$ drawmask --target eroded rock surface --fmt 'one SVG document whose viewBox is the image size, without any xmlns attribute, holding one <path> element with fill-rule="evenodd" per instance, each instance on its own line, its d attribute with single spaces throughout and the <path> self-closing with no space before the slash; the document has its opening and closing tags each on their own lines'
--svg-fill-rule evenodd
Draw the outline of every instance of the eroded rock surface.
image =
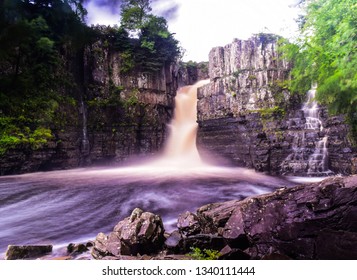
<svg viewBox="0 0 357 280">
<path fill-rule="evenodd" d="M 212 229 L 211 234 L 222 238 L 230 247 L 223 251 L 230 256 L 231 251 L 237 249 L 242 251 L 233 251 L 238 254 L 242 252 L 249 254 L 251 258 L 263 258 L 272 259 L 277 258 L 308 259 L 357 259 L 357 176 L 349 177 L 332 177 L 321 182 L 289 188 L 283 188 L 273 193 L 245 199 L 241 201 L 232 201 L 207 205 L 198 209 L 196 215 L 202 220 Z M 193 239 L 195 235 L 188 236 Z"/>
<path fill-rule="evenodd" d="M 165 240 L 164 235 L 164 230 L 161 217 L 149 212 L 143 212 L 140 208 L 135 208 L 130 216 L 121 221 L 115 226 L 113 231 L 107 236 L 103 233 L 99 233 L 96 238 L 92 252 L 93 258 L 100 259 L 112 256 L 116 257 L 124 255 L 151 254 L 156 252 L 162 248 Z"/>
</svg>

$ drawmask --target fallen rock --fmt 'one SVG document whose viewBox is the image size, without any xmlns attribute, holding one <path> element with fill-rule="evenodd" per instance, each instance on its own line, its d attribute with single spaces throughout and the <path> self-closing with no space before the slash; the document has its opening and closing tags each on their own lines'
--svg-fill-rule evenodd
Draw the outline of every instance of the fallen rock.
<svg viewBox="0 0 357 280">
<path fill-rule="evenodd" d="M 34 259 L 38 257 L 40 257 L 52 252 L 53 246 L 51 245 L 31 245 L 21 246 L 13 245 L 9 245 L 7 250 L 5 254 L 5 259 L 7 260 L 28 259 Z"/>
<path fill-rule="evenodd" d="M 198 216 L 188 211 L 186 211 L 186 212 L 179 215 L 177 225 L 179 232 L 183 234 L 184 235 L 192 235 L 198 233 L 200 233 L 202 228 Z"/>
<path fill-rule="evenodd" d="M 163 224 L 160 216 L 154 214 L 149 212 L 143 212 L 140 208 L 135 208 L 130 216 L 121 221 L 115 226 L 113 231 L 107 237 L 104 233 L 99 233 L 96 238 L 92 251 L 93 258 L 100 259 L 111 256 L 118 257 L 124 255 L 151 254 L 160 250 L 163 246 L 165 241 Z"/>
<path fill-rule="evenodd" d="M 178 253 L 182 251 L 183 238 L 179 231 L 177 230 L 175 231 L 173 231 L 168 237 L 165 242 L 165 246 L 168 251 L 169 252 L 174 254 Z"/>
<path fill-rule="evenodd" d="M 91 247 L 94 245 L 90 242 L 86 243 L 88 244 L 81 244 L 83 243 L 77 244 L 72 243 L 68 244 L 67 248 L 67 252 L 72 255 L 76 255 L 81 254 L 88 251 L 90 246 Z"/>
<path fill-rule="evenodd" d="M 219 253 L 219 260 L 248 260 L 252 257 L 250 255 L 243 251 L 239 249 L 234 249 L 232 248 L 228 245 L 226 245 Z"/>
</svg>

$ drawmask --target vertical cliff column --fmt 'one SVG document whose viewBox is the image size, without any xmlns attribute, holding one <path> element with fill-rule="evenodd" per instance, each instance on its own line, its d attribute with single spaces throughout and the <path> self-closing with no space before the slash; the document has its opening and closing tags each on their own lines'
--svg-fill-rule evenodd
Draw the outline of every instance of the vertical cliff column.
<svg viewBox="0 0 357 280">
<path fill-rule="evenodd" d="M 88 157 L 91 163 L 123 162 L 134 156 L 141 156 L 152 155 L 161 150 L 166 134 L 166 125 L 172 117 L 174 98 L 177 87 L 175 76 L 174 66 L 168 63 L 158 70 L 150 72 L 142 72 L 138 69 L 127 70 L 123 67 L 122 53 L 109 45 L 104 41 L 98 41 L 87 48 L 85 58 L 87 70 L 86 83 L 86 93 L 88 136 L 91 148 Z"/>
<path fill-rule="evenodd" d="M 266 128 L 266 122 L 262 121 L 259 113 L 266 111 L 272 114 L 279 111 L 279 105 L 288 102 L 289 94 L 284 85 L 289 78 L 290 64 L 279 58 L 277 47 L 277 36 L 269 34 L 262 34 L 246 40 L 235 40 L 229 45 L 212 49 L 209 55 L 209 74 L 211 82 L 199 90 L 198 97 L 198 120 L 199 124 L 198 137 L 198 147 L 212 152 L 230 160 L 237 165 L 253 167 L 261 171 L 269 171 L 271 163 L 271 141 L 267 137 Z"/>
</svg>

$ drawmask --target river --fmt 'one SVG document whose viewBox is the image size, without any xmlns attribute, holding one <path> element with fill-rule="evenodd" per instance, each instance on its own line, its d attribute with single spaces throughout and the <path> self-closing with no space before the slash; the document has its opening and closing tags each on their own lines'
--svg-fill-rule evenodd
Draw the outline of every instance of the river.
<svg viewBox="0 0 357 280">
<path fill-rule="evenodd" d="M 57 248 L 61 248 L 71 242 L 76 242 L 93 240 L 99 232 L 109 233 L 117 222 L 128 216 L 134 208 L 138 207 L 162 216 L 166 231 L 172 231 L 176 226 L 176 221 L 179 214 L 187 210 L 192 211 L 205 204 L 236 199 L 242 199 L 248 196 L 270 192 L 277 188 L 292 184 L 282 179 L 266 176 L 244 168 L 234 168 L 210 167 L 191 169 L 189 173 L 185 173 L 175 168 L 159 169 L 144 166 L 114 168 L 110 169 L 88 168 L 0 177 L 0 255 L 4 256 L 8 244 L 20 245 L 31 244 L 53 244 Z"/>
</svg>

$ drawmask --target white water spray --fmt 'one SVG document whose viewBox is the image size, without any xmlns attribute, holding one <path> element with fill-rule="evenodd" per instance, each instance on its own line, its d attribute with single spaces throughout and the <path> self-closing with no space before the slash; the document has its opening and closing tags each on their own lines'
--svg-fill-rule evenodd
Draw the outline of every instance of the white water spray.
<svg viewBox="0 0 357 280">
<path fill-rule="evenodd" d="M 201 159 L 196 146 L 196 139 L 198 126 L 197 121 L 197 89 L 210 82 L 207 80 L 202 80 L 191 86 L 186 86 L 179 89 L 175 98 L 175 105 L 174 118 L 169 126 L 170 130 L 170 133 L 166 143 L 163 155 L 160 160 L 156 162 L 156 164 L 174 167 L 182 167 L 187 168 L 200 167 L 205 165 Z"/>
<path fill-rule="evenodd" d="M 317 86 L 313 85 L 311 89 L 307 93 L 307 101 L 303 104 L 302 109 L 305 119 L 304 129 L 296 131 L 292 133 L 294 137 L 292 145 L 292 152 L 285 160 L 282 165 L 289 173 L 296 174 L 302 174 L 306 173 L 311 176 L 324 176 L 333 174 L 328 167 L 328 150 L 327 148 L 328 138 L 325 134 L 323 124 L 319 116 L 320 108 L 315 99 L 315 97 Z M 315 146 L 313 152 L 311 150 L 310 142 L 313 141 Z M 312 141 L 310 135 L 316 135 Z"/>
<path fill-rule="evenodd" d="M 325 136 L 315 144 L 315 149 L 313 153 L 308 160 L 308 175 L 317 175 L 322 174 L 327 175 L 332 173 L 328 168 L 328 153 L 327 144 L 328 138 L 329 137 Z M 309 129 L 318 130 L 322 132 L 324 128 L 320 119 L 318 115 L 319 111 L 319 107 L 315 99 L 317 85 L 313 85 L 312 89 L 308 91 L 308 100 L 304 105 L 302 109 L 304 112 L 306 120 L 305 129 Z"/>
</svg>

